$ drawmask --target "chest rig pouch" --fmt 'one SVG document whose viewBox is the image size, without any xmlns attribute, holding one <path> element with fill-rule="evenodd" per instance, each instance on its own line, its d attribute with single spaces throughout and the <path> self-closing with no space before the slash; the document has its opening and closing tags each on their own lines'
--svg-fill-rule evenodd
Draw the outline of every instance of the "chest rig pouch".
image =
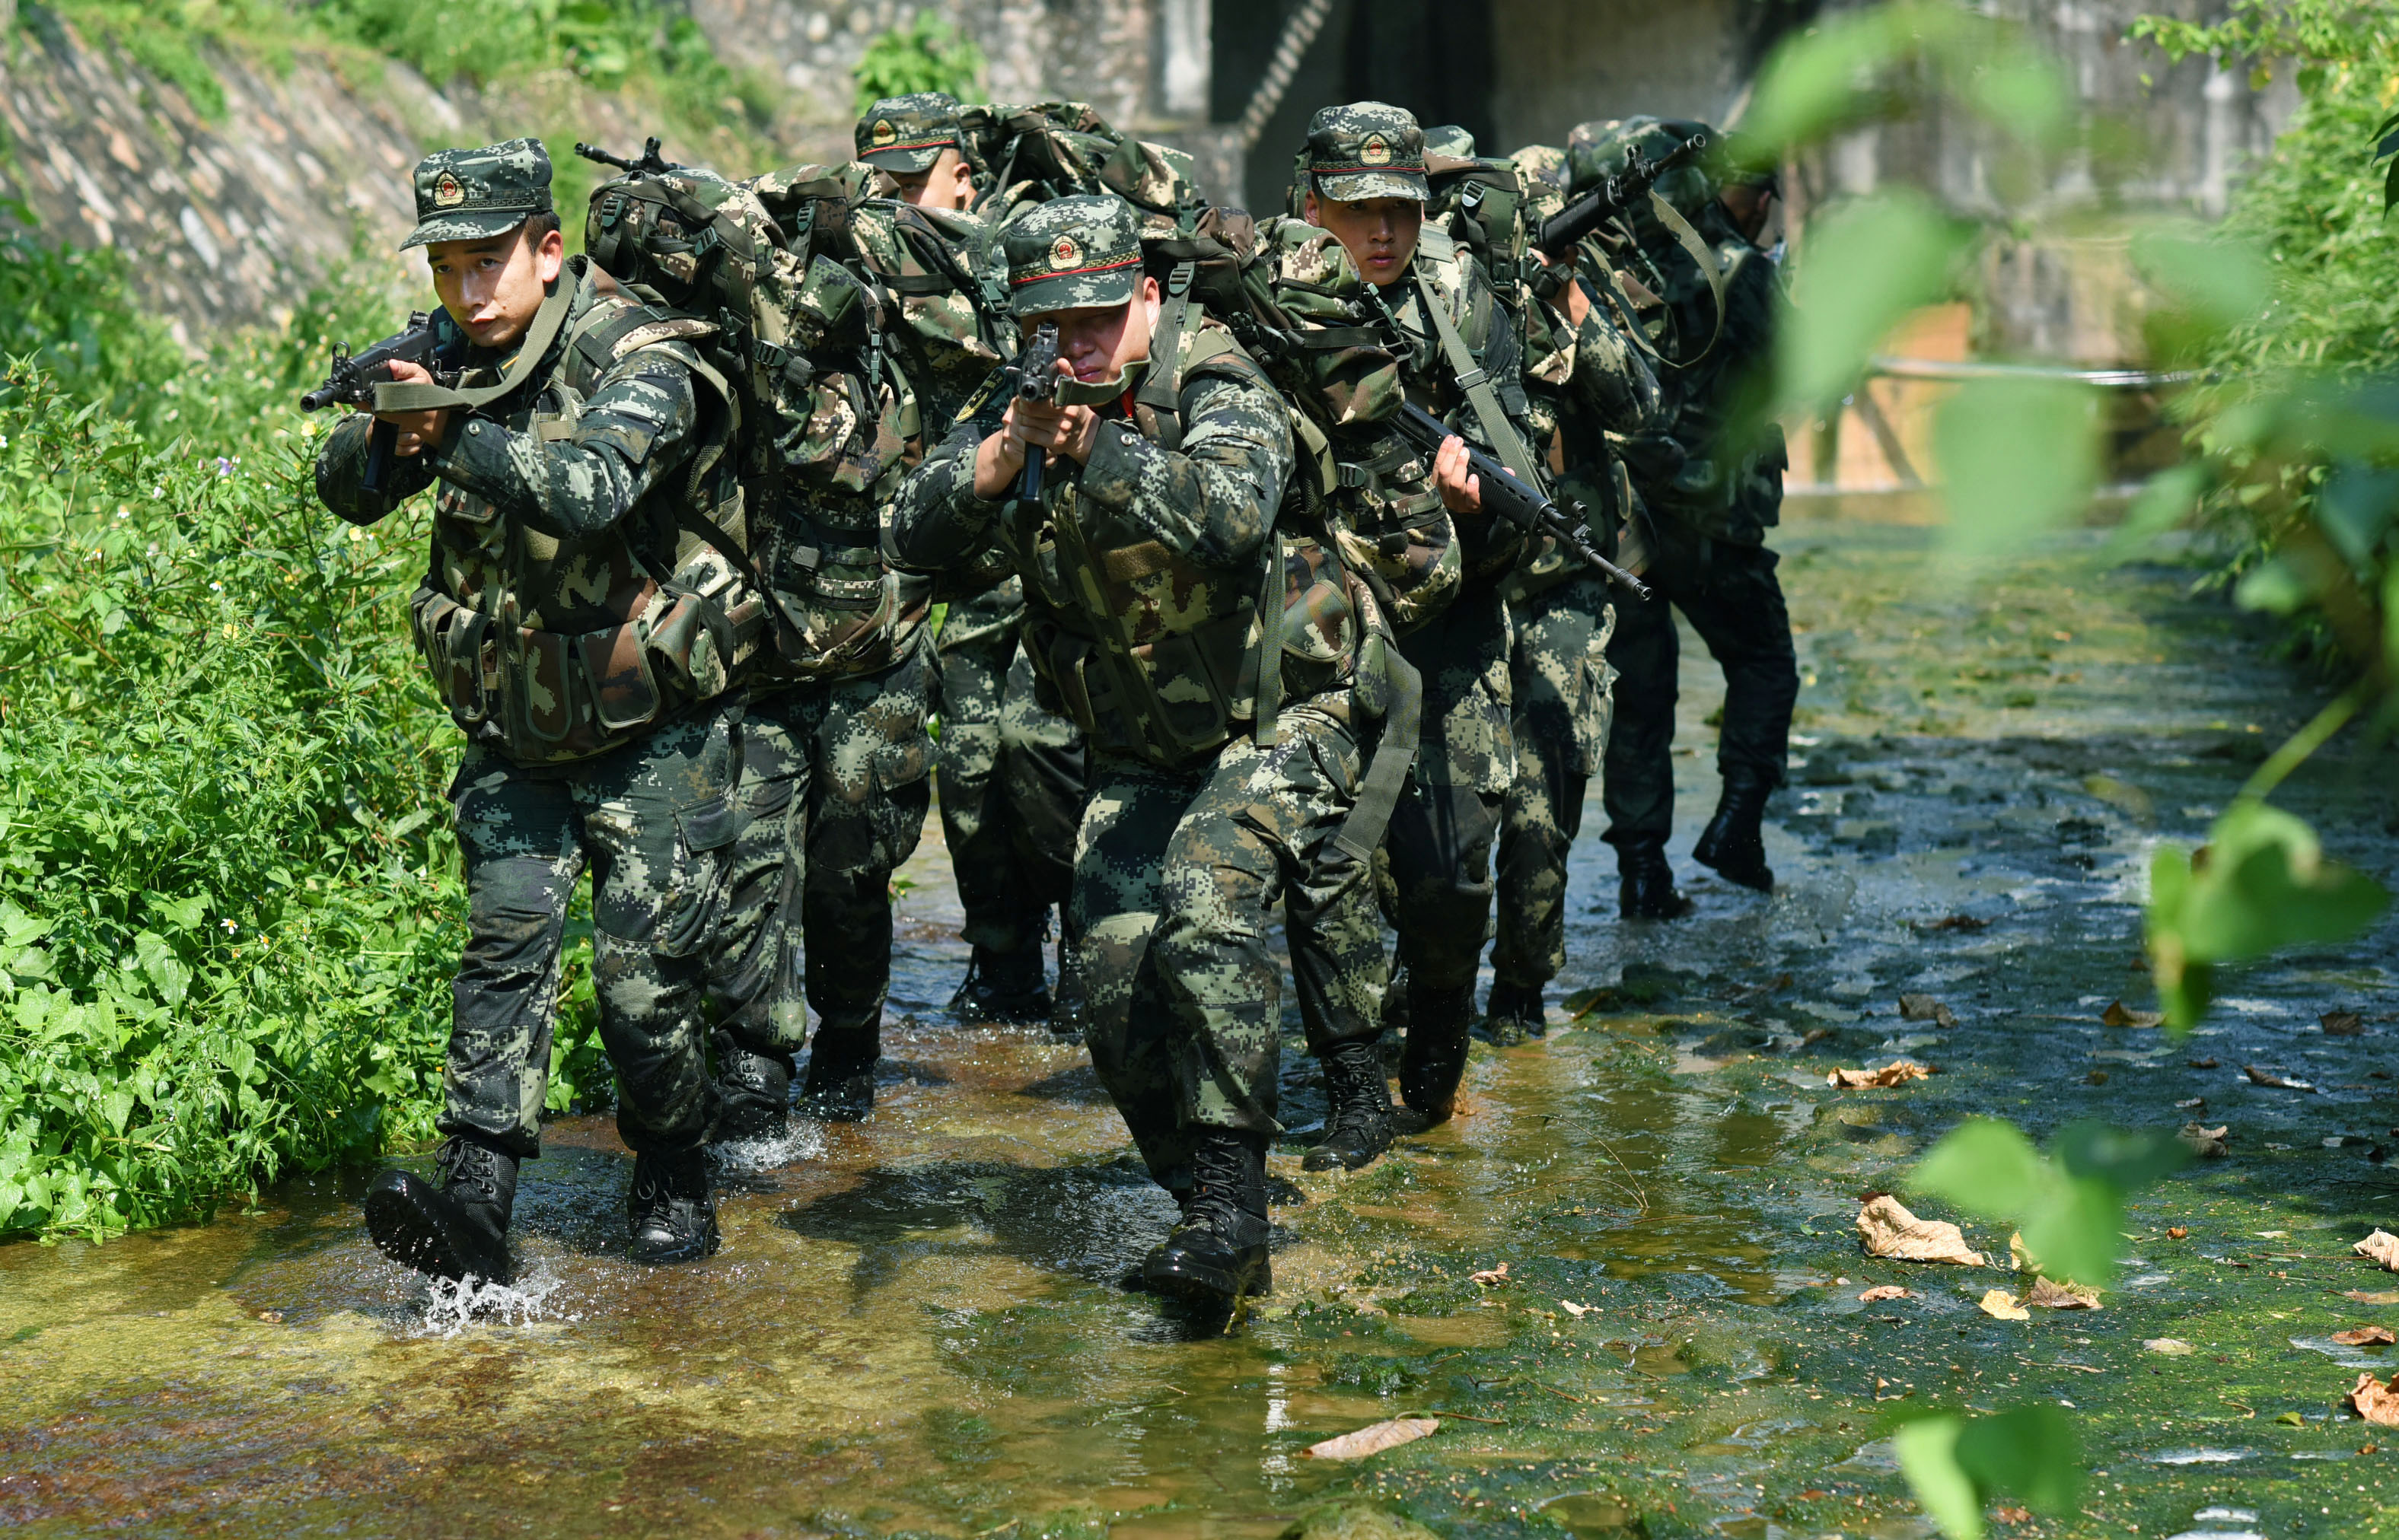
<svg viewBox="0 0 2399 1540">
<path fill-rule="evenodd" d="M 679 353 L 701 388 L 700 442 L 690 460 L 613 530 L 594 540 L 564 541 L 502 518 L 480 498 L 445 487 L 437 504 L 436 570 L 411 600 L 413 632 L 457 725 L 522 763 L 567 763 L 630 742 L 653 724 L 731 687 L 765 631 L 763 600 L 745 580 L 743 501 L 727 449 L 737 426 L 730 391 L 712 366 Z M 662 314 L 604 294 L 566 330 L 566 350 L 548 382 L 495 420 L 547 445 L 574 439 L 590 392 L 619 360 L 644 348 L 709 334 L 708 323 Z"/>
</svg>

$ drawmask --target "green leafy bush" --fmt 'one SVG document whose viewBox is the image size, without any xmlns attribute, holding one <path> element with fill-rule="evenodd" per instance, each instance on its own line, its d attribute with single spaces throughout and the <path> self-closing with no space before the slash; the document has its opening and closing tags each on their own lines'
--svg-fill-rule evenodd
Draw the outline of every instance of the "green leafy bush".
<svg viewBox="0 0 2399 1540">
<path fill-rule="evenodd" d="M 928 11 L 919 14 L 911 29 L 887 31 L 871 43 L 853 70 L 856 89 L 855 111 L 861 114 L 878 99 L 918 93 L 943 92 L 965 100 L 974 96 L 987 61 L 980 47 L 945 20 Z"/>
</svg>

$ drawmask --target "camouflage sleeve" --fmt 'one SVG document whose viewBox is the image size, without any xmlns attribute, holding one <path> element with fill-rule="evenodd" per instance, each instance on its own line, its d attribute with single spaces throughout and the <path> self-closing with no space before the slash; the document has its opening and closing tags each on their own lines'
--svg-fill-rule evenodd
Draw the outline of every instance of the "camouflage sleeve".
<svg viewBox="0 0 2399 1540">
<path fill-rule="evenodd" d="M 562 537 L 587 536 L 605 530 L 626 515 L 658 481 L 685 461 L 696 447 L 699 400 L 690 370 L 670 345 L 639 349 L 613 366 L 583 406 L 570 436 L 557 442 L 508 429 L 495 420 L 474 417 L 454 422 L 432 466 L 441 479 L 481 496 L 503 513 L 522 519 L 530 528 Z"/>
<path fill-rule="evenodd" d="M 978 497 L 973 489 L 975 453 L 988 430 L 977 421 L 969 421 L 958 427 L 902 480 L 883 532 L 883 553 L 893 566 L 915 573 L 943 573 L 989 560 L 996 535 L 996 518 L 1005 504 Z"/>
<path fill-rule="evenodd" d="M 1636 434 L 1663 425 L 1662 399 L 1660 382 L 1645 358 L 1633 346 L 1607 314 L 1606 308 L 1594 297 L 1580 326 L 1568 327 L 1562 315 L 1553 317 L 1553 325 L 1573 336 L 1573 363 L 1565 384 L 1568 390 L 1609 431 Z"/>
<path fill-rule="evenodd" d="M 1714 350 L 1683 380 L 1682 407 L 1671 430 L 1689 447 L 1697 449 L 1715 439 L 1732 409 L 1734 397 L 1755 371 L 1764 366 L 1770 352 L 1778 295 L 1776 268 L 1769 257 L 1754 250 L 1735 253 L 1728 263 L 1724 285 L 1725 320 Z"/>
<path fill-rule="evenodd" d="M 373 524 L 396 509 L 401 502 L 430 485 L 435 477 L 423 456 L 397 460 L 384 494 L 370 494 L 360 488 L 366 466 L 373 418 L 365 412 L 351 413 L 334 426 L 319 455 L 316 469 L 317 494 L 329 509 L 349 523 L 363 526 Z"/>
<path fill-rule="evenodd" d="M 1270 527 L 1294 465 L 1289 418 L 1279 398 L 1262 384 L 1204 372 L 1186 384 L 1180 398 L 1185 428 L 1181 449 L 1170 452 L 1143 438 L 1130 422 L 1105 422 L 1078 482 L 1083 496 L 1146 533 L 1172 552 L 1206 565 L 1236 568 L 1254 558 Z"/>
</svg>

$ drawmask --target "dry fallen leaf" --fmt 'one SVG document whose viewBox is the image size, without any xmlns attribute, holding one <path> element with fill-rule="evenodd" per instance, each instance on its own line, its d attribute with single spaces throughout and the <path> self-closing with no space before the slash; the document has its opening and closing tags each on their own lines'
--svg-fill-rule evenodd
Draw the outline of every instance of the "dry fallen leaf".
<svg viewBox="0 0 2399 1540">
<path fill-rule="evenodd" d="M 2399 1290 L 2349 1290 L 2343 1293 L 2343 1297 L 2358 1303 L 2372 1305 L 2391 1305 L 2399 1304 Z"/>
<path fill-rule="evenodd" d="M 1839 1088 L 1887 1088 L 1928 1077 L 1932 1073 L 1930 1068 L 1906 1060 L 1899 1060 L 1878 1069 L 1836 1069 L 1827 1074 L 1827 1084 Z"/>
<path fill-rule="evenodd" d="M 2219 1061 L 2212 1056 L 2204 1059 L 2197 1059 L 2186 1060 L 2189 1067 L 2198 1069 L 2214 1069 L 2219 1067 Z"/>
<path fill-rule="evenodd" d="M 1855 1223 L 1864 1248 L 1869 1255 L 1901 1260 L 1947 1263 L 1975 1266 L 1987 1264 L 1983 1253 L 1967 1249 L 1959 1227 L 1948 1223 L 1919 1219 L 1890 1195 L 1881 1195 L 1864 1204 Z"/>
<path fill-rule="evenodd" d="M 1986 1314 L 1999 1319 L 2014 1320 L 2029 1320 L 2029 1312 L 2019 1304 L 2015 1296 L 2004 1290 L 1994 1289 L 1986 1291 L 1980 1302 L 1980 1309 Z"/>
<path fill-rule="evenodd" d="M 2029 1523 L 2033 1517 L 2028 1509 L 2018 1506 L 2001 1506 L 1992 1511 L 1995 1521 L 2010 1525 L 2019 1525 Z"/>
<path fill-rule="evenodd" d="M 1502 1262 L 1497 1268 L 1473 1272 L 1471 1276 L 1471 1281 L 1479 1285 L 1489 1287 L 1508 1282 L 1509 1263 Z"/>
<path fill-rule="evenodd" d="M 260 1321 L 270 1324 L 279 1324 L 284 1320 L 284 1314 L 279 1310 L 266 1310 L 258 1313 L 257 1317 Z"/>
<path fill-rule="evenodd" d="M 2204 1110 L 2207 1104 L 2203 1097 L 2195 1097 L 2174 1103 L 2176 1109 L 2192 1112 L 2200 1112 Z"/>
<path fill-rule="evenodd" d="M 2399 1343 L 2399 1336 L 2389 1328 L 2377 1325 L 2354 1328 L 2332 1333 L 2328 1339 L 2334 1344 L 2350 1346 L 2382 1345 Z"/>
<path fill-rule="evenodd" d="M 1561 1299 L 1558 1303 L 1573 1317 L 1579 1318 L 1591 1311 L 1593 1307 L 1582 1304 L 1567 1300 Z"/>
<path fill-rule="evenodd" d="M 2353 1245 L 2353 1253 L 2372 1259 L 2386 1270 L 2399 1272 L 2399 1238 L 2377 1227 L 2367 1237 Z"/>
<path fill-rule="evenodd" d="M 2289 1077 L 2258 1065 L 2243 1065 L 2243 1073 L 2253 1084 L 2270 1088 L 2284 1088 L 2313 1093 L 2317 1088 L 2312 1083 Z"/>
<path fill-rule="evenodd" d="M 1867 1289 L 1857 1297 L 1861 1303 L 1869 1304 L 1896 1299 L 1916 1297 L 1911 1290 L 1897 1285 L 1884 1285 Z"/>
<path fill-rule="evenodd" d="M 1964 914 L 1951 914 L 1931 922 L 1909 921 L 1910 927 L 1919 934 L 1931 934 L 1945 932 L 1979 932 L 1988 927 L 1990 921 Z"/>
<path fill-rule="evenodd" d="M 1379 1422 L 1309 1447 L 1305 1452 L 1311 1458 L 1336 1460 L 1362 1459 L 1388 1449 L 1421 1439 L 1438 1431 L 1439 1420 L 1429 1417 L 1406 1417 Z"/>
<path fill-rule="evenodd" d="M 2163 1020 L 2162 1013 L 2134 1010 L 2126 1007 L 2121 1000 L 2115 1000 L 2105 1009 L 2101 1019 L 2104 1025 L 2119 1028 L 2147 1028 L 2161 1025 Z"/>
<path fill-rule="evenodd" d="M 2381 1425 L 2399 1425 L 2399 1391 L 2379 1383 L 2372 1372 L 2362 1372 L 2357 1382 L 2345 1398 L 2366 1423 Z"/>
<path fill-rule="evenodd" d="M 1934 1022 L 1944 1029 L 1954 1028 L 1958 1020 L 1950 1008 L 1931 995 L 1923 993 L 1904 993 L 1899 998 L 1900 1016 L 1904 1020 L 1927 1020 Z"/>
<path fill-rule="evenodd" d="M 2180 1241 L 2189 1237 L 2189 1227 L 2177 1225 L 2168 1227 L 2166 1234 L 2169 1239 Z"/>
<path fill-rule="evenodd" d="M 2184 1124 L 2178 1132 L 2179 1139 L 2201 1158 L 2222 1158 L 2228 1154 L 2229 1125 L 2209 1128 L 2195 1121 Z"/>
<path fill-rule="evenodd" d="M 2194 1353 L 2195 1349 L 2189 1343 L 2181 1340 L 2169 1338 L 2145 1339 L 2141 1345 L 2148 1351 L 2167 1356 L 2187 1356 Z"/>
<path fill-rule="evenodd" d="M 2320 1018 L 2321 1030 L 2327 1035 L 2354 1036 L 2363 1034 L 2363 1018 L 2356 1012 L 2337 1010 L 2323 1014 Z"/>
<path fill-rule="evenodd" d="M 2060 1282 L 2038 1276 L 2024 1302 L 2026 1305 L 2056 1309 L 2101 1309 L 2100 1294 L 2096 1289 L 2068 1281 Z"/>
</svg>

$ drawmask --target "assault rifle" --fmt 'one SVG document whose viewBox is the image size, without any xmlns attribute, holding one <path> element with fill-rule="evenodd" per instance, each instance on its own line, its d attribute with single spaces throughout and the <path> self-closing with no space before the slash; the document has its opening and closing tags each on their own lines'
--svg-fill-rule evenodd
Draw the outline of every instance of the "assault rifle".
<svg viewBox="0 0 2399 1540">
<path fill-rule="evenodd" d="M 1571 512 L 1518 479 L 1496 459 L 1466 441 L 1470 472 L 1477 478 L 1483 508 L 1496 513 L 1529 535 L 1550 535 L 1576 558 L 1646 601 L 1653 595 L 1636 576 L 1602 557 L 1592 544 L 1585 510 L 1579 503 L 1570 505 Z M 1462 436 L 1423 408 L 1403 401 L 1392 425 L 1428 454 L 1436 453 L 1446 439 Z"/>
<path fill-rule="evenodd" d="M 587 159 L 628 172 L 639 172 L 656 175 L 681 169 L 677 164 L 665 160 L 661 154 L 662 140 L 652 135 L 645 142 L 644 153 L 638 159 L 618 156 L 596 146 L 580 142 L 575 145 L 576 154 Z"/>
<path fill-rule="evenodd" d="M 1708 146 L 1711 138 L 1705 131 L 1695 133 L 1656 161 L 1646 160 L 1636 145 L 1628 147 L 1625 167 L 1602 178 L 1597 185 L 1543 222 L 1533 244 L 1553 263 L 1566 259 L 1582 239 L 1599 225 L 1635 208 L 1663 175 L 1697 155 Z"/>
<path fill-rule="evenodd" d="M 440 337 L 427 312 L 412 312 L 406 329 L 354 356 L 344 343 L 336 344 L 325 384 L 301 397 L 301 410 L 313 412 L 336 404 L 373 409 L 376 385 L 391 381 L 390 364 L 404 361 L 426 369 L 438 384 L 454 388 L 463 371 L 454 367 L 444 367 Z M 378 419 L 371 431 L 369 454 L 359 485 L 368 493 L 381 496 L 396 453 L 398 429 L 388 423 Z"/>
<path fill-rule="evenodd" d="M 1037 325 L 1035 335 L 1010 369 L 1014 396 L 1020 400 L 1047 404 L 1055 400 L 1059 381 L 1056 366 L 1060 356 L 1058 328 L 1054 322 L 1043 321 Z M 1037 503 L 1042 494 L 1047 452 L 1037 446 L 1029 446 L 1018 491 L 1019 500 Z"/>
</svg>

